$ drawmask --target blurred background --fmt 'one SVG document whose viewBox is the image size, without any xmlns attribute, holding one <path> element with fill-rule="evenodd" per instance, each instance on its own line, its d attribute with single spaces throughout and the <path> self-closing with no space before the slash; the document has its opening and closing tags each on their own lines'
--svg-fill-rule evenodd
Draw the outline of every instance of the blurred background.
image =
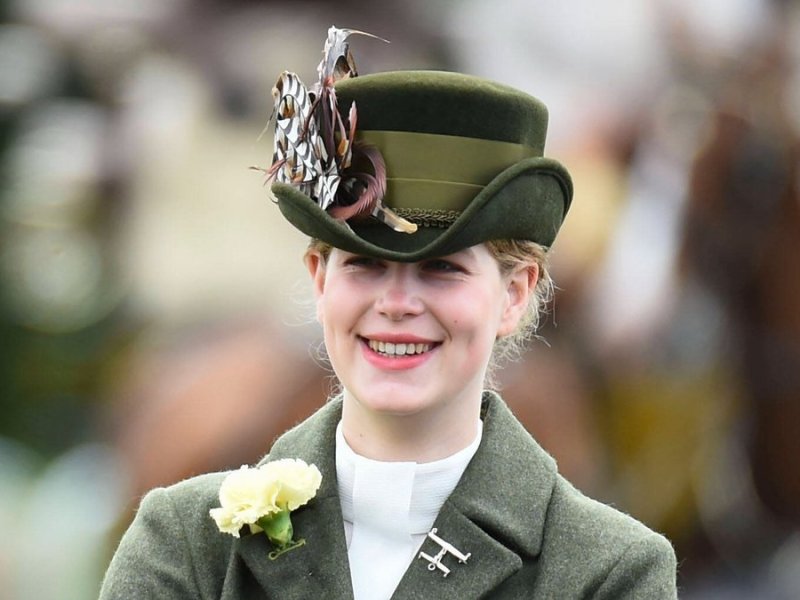
<svg viewBox="0 0 800 600">
<path fill-rule="evenodd" d="M 195 474 L 257 461 L 277 435 L 323 403 L 330 387 L 301 258 L 306 240 L 283 221 L 255 167 L 271 163 L 271 133 L 259 136 L 272 110 L 271 87 L 284 68 L 311 84 L 329 25 L 365 30 L 392 42 L 353 37 L 352 46 L 361 73 L 419 67 L 463 71 L 514 85 L 543 99 L 552 113 L 547 153 L 567 164 L 575 179 L 575 200 L 552 257 L 558 292 L 541 337 L 502 377 L 506 400 L 579 488 L 626 511 L 672 538 L 679 557 L 681 598 L 797 599 L 800 589 L 800 2 L 789 0 L 446 0 L 322 1 L 212 0 L 0 0 L 0 531 L 0 598 L 48 600 L 96 598 L 104 569 L 143 492 Z"/>
</svg>

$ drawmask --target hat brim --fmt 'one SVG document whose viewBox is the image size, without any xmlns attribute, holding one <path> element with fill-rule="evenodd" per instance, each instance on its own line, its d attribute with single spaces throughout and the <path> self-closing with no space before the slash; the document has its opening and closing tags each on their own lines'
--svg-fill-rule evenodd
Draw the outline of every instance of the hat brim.
<svg viewBox="0 0 800 600">
<path fill-rule="evenodd" d="M 503 171 L 481 190 L 449 227 L 432 227 L 422 226 L 413 234 L 397 232 L 373 218 L 353 220 L 346 223 L 332 217 L 309 197 L 290 185 L 282 183 L 274 183 L 271 189 L 285 218 L 301 232 L 348 252 L 399 262 L 415 262 L 428 258 L 447 255 L 490 240 L 509 239 L 534 241 L 546 247 L 550 247 L 569 208 L 572 196 L 572 183 L 569 174 L 561 164 L 550 158 L 535 157 L 523 160 Z"/>
</svg>

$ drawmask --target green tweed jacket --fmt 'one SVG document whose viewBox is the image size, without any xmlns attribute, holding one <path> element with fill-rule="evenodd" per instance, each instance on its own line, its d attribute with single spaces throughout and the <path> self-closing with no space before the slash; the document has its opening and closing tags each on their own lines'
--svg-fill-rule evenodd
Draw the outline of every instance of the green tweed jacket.
<svg viewBox="0 0 800 600">
<path fill-rule="evenodd" d="M 446 554 L 440 561 L 451 571 L 447 577 L 423 558 L 413 559 L 392 598 L 407 599 L 627 598 L 656 599 L 676 598 L 676 558 L 669 542 L 630 517 L 582 495 L 557 473 L 555 461 L 533 440 L 497 395 L 486 393 L 483 408 L 484 432 L 480 447 L 435 521 L 438 535 L 470 558 L 461 564 L 453 554 Z M 350 599 L 352 595 L 344 530 L 337 488 L 334 451 L 336 425 L 340 419 L 341 401 L 333 401 L 278 440 L 265 460 L 296 457 L 317 465 L 324 476 L 316 498 L 292 514 L 296 537 L 304 537 L 307 543 L 270 561 L 267 556 L 271 548 L 264 534 L 244 535 L 239 539 L 219 532 L 208 511 L 218 505 L 218 489 L 226 473 L 204 475 L 146 494 L 133 523 L 123 537 L 104 579 L 100 600 L 121 599 L 284 599 Z M 427 537 L 420 550 L 434 557 L 441 546 Z"/>
</svg>

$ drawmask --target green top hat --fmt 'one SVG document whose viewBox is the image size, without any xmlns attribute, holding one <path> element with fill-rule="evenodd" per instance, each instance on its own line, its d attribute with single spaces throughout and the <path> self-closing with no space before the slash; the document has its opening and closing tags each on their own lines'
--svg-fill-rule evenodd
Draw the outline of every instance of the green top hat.
<svg viewBox="0 0 800 600">
<path fill-rule="evenodd" d="M 489 240 L 504 239 L 530 240 L 550 248 L 571 203 L 572 185 L 568 172 L 558 161 L 543 157 L 548 111 L 539 100 L 513 88 L 468 75 L 431 71 L 401 71 L 354 77 L 336 82 L 335 94 L 339 107 L 349 108 L 354 101 L 357 108 L 356 139 L 376 146 L 382 155 L 386 166 L 386 192 L 383 203 L 400 216 L 417 225 L 415 233 L 398 232 L 372 216 L 343 220 L 334 218 L 311 197 L 290 183 L 274 183 L 271 188 L 286 219 L 305 234 L 347 251 L 393 261 L 410 262 L 449 254 Z"/>
</svg>

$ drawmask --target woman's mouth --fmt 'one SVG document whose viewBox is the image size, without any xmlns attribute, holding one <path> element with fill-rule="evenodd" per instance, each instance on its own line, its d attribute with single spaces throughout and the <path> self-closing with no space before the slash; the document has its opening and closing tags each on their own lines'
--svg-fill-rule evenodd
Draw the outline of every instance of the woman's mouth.
<svg viewBox="0 0 800 600">
<path fill-rule="evenodd" d="M 406 356 L 423 354 L 431 350 L 435 344 L 427 343 L 406 343 L 386 342 L 377 340 L 367 339 L 367 344 L 371 350 L 385 356 Z"/>
</svg>

